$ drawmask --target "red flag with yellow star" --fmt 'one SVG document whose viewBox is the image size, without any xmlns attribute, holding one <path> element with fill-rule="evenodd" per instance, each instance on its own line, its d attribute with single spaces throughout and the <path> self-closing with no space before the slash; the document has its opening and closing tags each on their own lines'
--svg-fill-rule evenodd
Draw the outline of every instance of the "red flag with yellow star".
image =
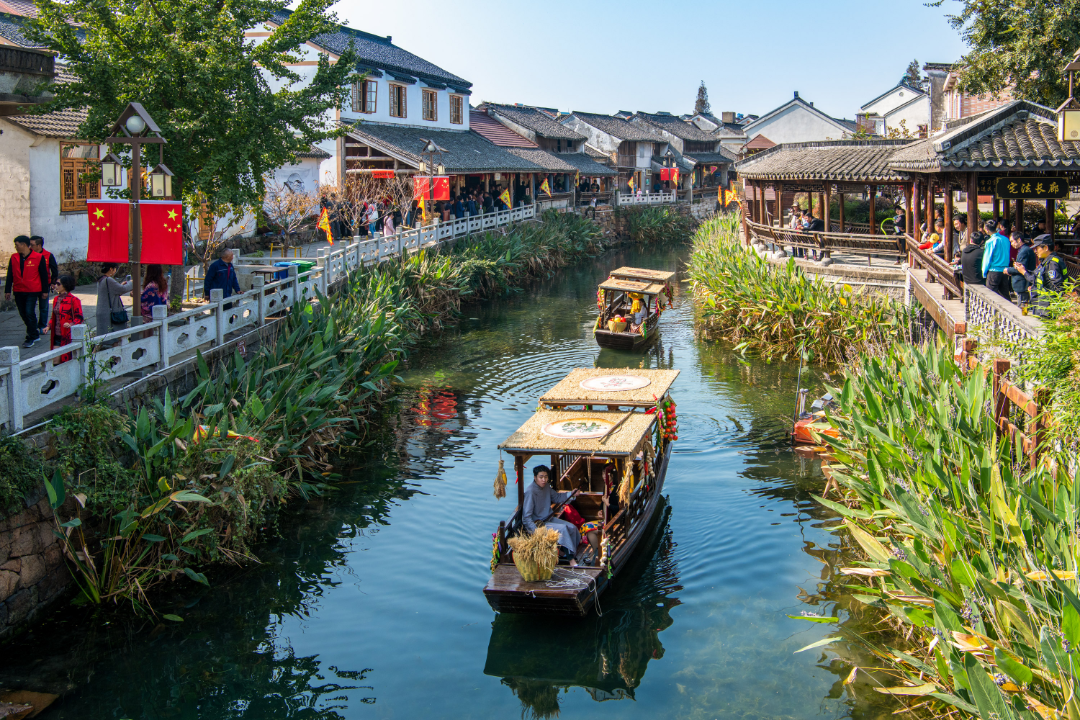
<svg viewBox="0 0 1080 720">
<path fill-rule="evenodd" d="M 130 207 L 128 201 L 104 200 L 87 200 L 89 230 L 88 239 L 87 260 L 94 262 L 109 262 L 126 263 L 129 258 L 129 227 Z"/>
<path fill-rule="evenodd" d="M 178 265 L 183 264 L 183 224 L 182 203 L 177 201 L 144 201 L 139 202 L 142 241 L 140 263 L 147 264 Z"/>
</svg>

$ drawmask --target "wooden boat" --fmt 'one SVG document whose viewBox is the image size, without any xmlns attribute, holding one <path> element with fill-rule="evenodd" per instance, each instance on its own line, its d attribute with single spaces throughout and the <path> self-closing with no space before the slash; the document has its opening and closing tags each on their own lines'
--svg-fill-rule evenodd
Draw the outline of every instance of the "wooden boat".
<svg viewBox="0 0 1080 720">
<path fill-rule="evenodd" d="M 492 574 L 483 592 L 497 612 L 586 615 L 615 576 L 626 566 L 653 518 L 663 487 L 676 428 L 667 428 L 665 412 L 674 420 L 674 406 L 667 407 L 669 389 L 680 371 L 633 369 L 576 369 L 540 398 L 540 407 L 531 418 L 498 447 L 514 457 L 514 473 L 517 483 L 517 509 L 507 521 L 501 522 L 494 536 Z M 527 461 L 538 454 L 552 468 L 553 488 L 560 493 L 584 487 L 573 504 L 585 520 L 601 523 L 601 557 L 593 557 L 587 541 L 580 545 L 575 569 L 559 564 L 550 580 L 525 582 L 514 563 L 507 539 L 521 533 Z M 603 480 L 603 471 L 609 464 L 614 466 L 617 480 L 610 488 Z"/>
<path fill-rule="evenodd" d="M 813 403 L 808 413 L 805 409 L 805 405 L 808 391 L 804 389 L 799 389 L 797 397 L 796 418 L 793 429 L 792 436 L 793 442 L 797 445 L 820 445 L 820 437 L 815 438 L 815 434 L 819 435 L 827 435 L 835 438 L 839 437 L 839 431 L 827 423 L 825 409 L 835 407 L 835 402 L 831 394 L 827 394 Z"/>
<path fill-rule="evenodd" d="M 665 297 L 669 304 L 672 297 L 671 281 L 676 273 L 665 271 L 623 267 L 611 272 L 607 280 L 600 284 L 597 295 L 597 305 L 600 313 L 593 331 L 599 347 L 618 350 L 635 351 L 643 349 L 659 337 L 659 320 L 665 305 Z M 634 299 L 640 300 L 648 312 L 645 322 L 640 329 L 632 329 L 629 318 Z"/>
</svg>

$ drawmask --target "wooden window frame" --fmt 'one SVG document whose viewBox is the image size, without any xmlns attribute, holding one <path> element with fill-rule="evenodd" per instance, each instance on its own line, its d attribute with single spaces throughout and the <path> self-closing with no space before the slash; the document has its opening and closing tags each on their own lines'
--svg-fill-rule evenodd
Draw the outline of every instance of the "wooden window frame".
<svg viewBox="0 0 1080 720">
<path fill-rule="evenodd" d="M 357 82 L 353 82 L 351 90 L 351 111 L 356 113 L 361 111 L 361 98 L 362 92 L 361 87 L 361 83 Z"/>
<path fill-rule="evenodd" d="M 438 122 L 438 117 L 437 103 L 438 97 L 438 91 L 434 89 L 422 88 L 422 117 L 423 121 Z M 429 106 L 431 111 L 429 118 L 428 114 L 428 110 Z"/>
<path fill-rule="evenodd" d="M 464 97 L 461 95 L 450 94 L 450 124 L 464 124 Z M 457 118 L 455 121 L 455 103 L 456 104 Z"/>
<path fill-rule="evenodd" d="M 87 199 L 96 199 L 100 194 L 99 179 L 88 183 L 81 182 L 80 177 L 88 173 L 90 163 L 97 163 L 100 150 L 98 144 L 81 141 L 61 141 L 59 154 L 60 170 L 60 181 L 59 188 L 61 213 L 70 213 L 87 212 Z M 95 148 L 98 152 L 92 152 L 90 158 L 66 158 L 64 154 L 65 148 L 76 146 Z"/>
<path fill-rule="evenodd" d="M 389 108 L 390 116 L 403 119 L 407 118 L 407 86 L 398 84 L 390 83 L 390 103 Z M 400 92 L 399 114 L 395 114 L 395 94 Z"/>
<path fill-rule="evenodd" d="M 361 112 L 368 114 L 374 114 L 377 110 L 377 93 L 378 85 L 376 80 L 365 80 L 362 87 L 360 100 L 361 102 Z"/>
</svg>

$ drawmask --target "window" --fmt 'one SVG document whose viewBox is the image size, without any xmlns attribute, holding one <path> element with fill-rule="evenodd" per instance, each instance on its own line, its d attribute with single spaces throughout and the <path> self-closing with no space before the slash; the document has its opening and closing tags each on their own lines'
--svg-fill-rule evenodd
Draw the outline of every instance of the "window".
<svg viewBox="0 0 1080 720">
<path fill-rule="evenodd" d="M 425 121 L 437 121 L 437 92 L 434 90 L 422 89 L 422 96 L 423 103 L 422 110 L 422 116 Z"/>
<path fill-rule="evenodd" d="M 463 100 L 462 96 L 454 95 L 450 95 L 450 122 L 453 124 L 463 124 Z"/>
<path fill-rule="evenodd" d="M 63 143 L 60 150 L 61 174 L 60 190 L 61 198 L 61 212 L 70 212 L 85 211 L 87 198 L 96 198 L 100 195 L 99 184 L 100 179 L 96 173 L 99 155 L 98 145 Z M 92 180 L 87 176 L 91 174 L 95 175 Z"/>
<path fill-rule="evenodd" d="M 406 93 L 406 86 L 390 84 L 390 114 L 392 117 L 407 118 Z"/>
<path fill-rule="evenodd" d="M 377 82 L 372 80 L 366 80 L 359 83 L 354 83 L 352 89 L 352 112 L 373 113 L 376 112 Z"/>
</svg>

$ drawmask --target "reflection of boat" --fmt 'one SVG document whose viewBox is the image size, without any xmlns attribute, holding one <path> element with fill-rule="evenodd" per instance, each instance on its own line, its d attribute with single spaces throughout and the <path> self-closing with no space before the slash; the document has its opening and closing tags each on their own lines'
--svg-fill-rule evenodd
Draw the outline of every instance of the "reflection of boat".
<svg viewBox="0 0 1080 720">
<path fill-rule="evenodd" d="M 494 619 L 484 671 L 487 675 L 501 678 L 520 700 L 524 709 L 536 718 L 553 717 L 559 713 L 559 693 L 573 687 L 584 688 L 596 702 L 633 698 L 651 660 L 663 658 L 664 649 L 658 634 L 672 625 L 670 610 L 680 602 L 666 593 L 674 589 L 674 573 L 671 544 L 664 519 L 653 524 L 639 548 L 637 567 L 629 568 L 620 589 L 605 597 L 613 599 L 602 616 L 594 615 L 579 622 L 569 623 L 557 618 L 501 614 Z"/>
<path fill-rule="evenodd" d="M 586 615 L 613 578 L 630 561 L 655 512 L 661 494 L 671 452 L 671 440 L 676 434 L 674 408 L 666 394 L 680 371 L 631 369 L 620 370 L 577 369 L 540 398 L 540 409 L 499 447 L 513 456 L 519 503 L 511 519 L 500 524 L 495 538 L 498 557 L 484 592 L 492 608 L 499 612 Z M 561 492 L 583 489 L 573 504 L 585 521 L 600 523 L 602 553 L 598 559 L 588 552 L 588 543 L 581 543 L 576 568 L 558 566 L 550 580 L 525 581 L 512 560 L 508 540 L 521 532 L 526 460 L 534 456 L 550 456 L 554 490 Z M 614 469 L 614 482 L 609 485 L 604 478 L 605 469 Z"/>
<path fill-rule="evenodd" d="M 659 320 L 664 306 L 665 296 L 669 304 L 672 298 L 671 279 L 675 276 L 673 272 L 623 267 L 609 273 L 609 277 L 598 287 L 597 300 L 599 314 L 594 334 L 598 345 L 603 348 L 631 351 L 639 350 L 651 343 L 659 336 Z M 633 331 L 630 321 L 634 302 L 639 302 L 648 315 L 640 329 Z"/>
</svg>

